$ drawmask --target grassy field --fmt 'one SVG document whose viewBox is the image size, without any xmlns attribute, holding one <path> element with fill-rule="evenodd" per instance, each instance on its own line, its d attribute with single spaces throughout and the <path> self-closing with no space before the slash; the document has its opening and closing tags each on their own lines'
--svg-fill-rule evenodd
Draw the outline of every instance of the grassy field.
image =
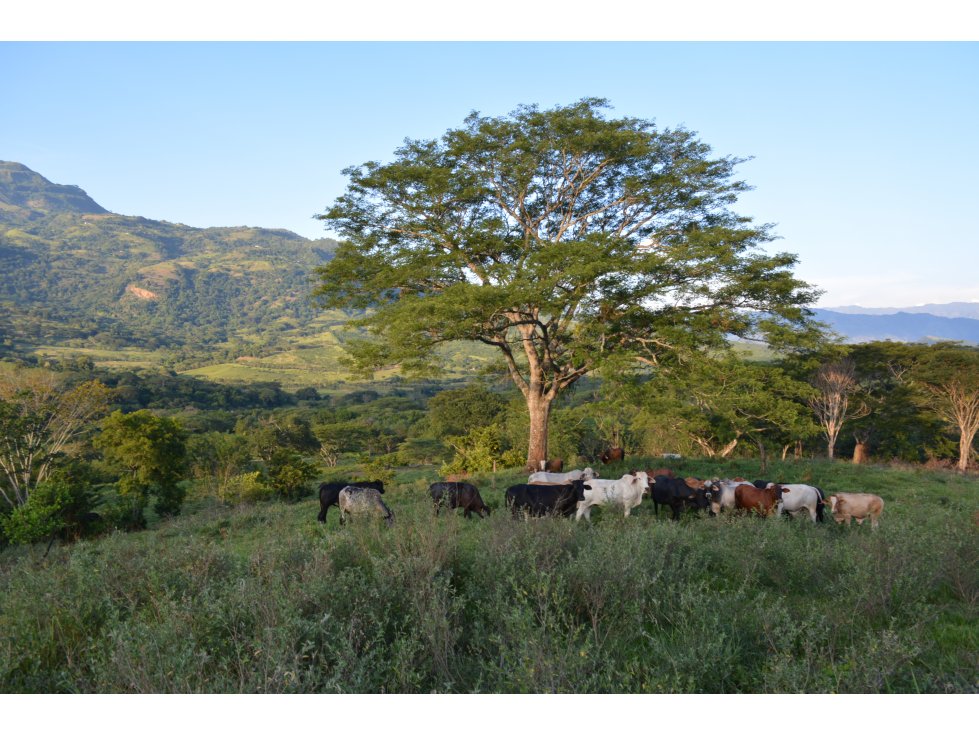
<svg viewBox="0 0 979 734">
<path fill-rule="evenodd" d="M 434 516 L 425 491 L 433 470 L 405 470 L 384 496 L 396 515 L 393 528 L 366 521 L 341 528 L 334 508 L 324 526 L 316 523 L 317 501 L 226 507 L 198 499 L 178 519 L 152 523 L 150 530 L 57 547 L 44 559 L 43 546 L 0 551 L 0 691 L 110 692 L 979 692 L 979 547 L 976 527 L 979 481 L 949 473 L 802 462 L 771 466 L 767 479 L 813 482 L 829 491 L 876 491 L 886 502 L 879 529 L 746 517 L 688 515 L 674 524 L 645 501 L 628 520 L 596 509 L 592 526 L 563 519 L 513 520 L 501 508 L 504 488 L 523 476 L 517 472 L 474 478 L 494 513 L 486 520 Z M 758 476 L 757 463 L 696 461 L 676 466 L 683 475 Z"/>
</svg>

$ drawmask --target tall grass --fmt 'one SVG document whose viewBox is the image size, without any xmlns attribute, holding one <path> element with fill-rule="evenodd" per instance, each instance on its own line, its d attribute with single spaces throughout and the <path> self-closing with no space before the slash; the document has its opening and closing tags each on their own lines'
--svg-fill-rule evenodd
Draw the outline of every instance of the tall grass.
<svg viewBox="0 0 979 734">
<path fill-rule="evenodd" d="M 434 517 L 420 477 L 389 490 L 385 497 L 396 513 L 394 528 L 366 521 L 339 528 L 334 509 L 325 527 L 315 522 L 316 502 L 204 509 L 142 533 L 122 534 L 56 549 L 45 559 L 41 549 L 5 551 L 0 557 L 0 690 L 7 692 L 830 692 L 976 692 L 979 666 L 979 549 L 976 542 L 977 483 L 954 476 L 818 464 L 779 466 L 785 480 L 809 478 L 828 489 L 877 491 L 887 502 L 879 530 L 795 520 L 685 516 L 679 524 L 654 515 L 646 502 L 628 520 L 597 509 L 593 526 L 562 519 L 514 520 L 499 506 L 510 475 L 477 481 L 487 502 L 498 509 L 488 520 Z M 756 474 L 756 469 L 700 463 L 681 467 L 690 474 Z"/>
</svg>

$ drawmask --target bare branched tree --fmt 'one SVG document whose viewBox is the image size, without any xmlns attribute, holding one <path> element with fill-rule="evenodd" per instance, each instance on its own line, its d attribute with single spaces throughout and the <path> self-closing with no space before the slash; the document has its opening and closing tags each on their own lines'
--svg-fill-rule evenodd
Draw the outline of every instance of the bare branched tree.
<svg viewBox="0 0 979 734">
<path fill-rule="evenodd" d="M 0 372 L 0 497 L 13 508 L 26 503 L 31 491 L 48 476 L 57 458 L 67 452 L 73 443 L 107 409 L 109 389 L 97 381 L 87 382 L 67 390 L 59 376 L 49 371 L 37 369 L 16 369 Z"/>
<path fill-rule="evenodd" d="M 812 383 L 818 392 L 809 402 L 827 439 L 829 459 L 834 458 L 836 440 L 846 421 L 867 415 L 870 408 L 865 404 L 860 404 L 855 411 L 851 411 L 851 397 L 859 390 L 859 384 L 856 378 L 855 366 L 852 360 L 845 358 L 838 361 L 822 365 L 816 373 Z"/>
<path fill-rule="evenodd" d="M 979 386 L 969 386 L 961 379 L 953 378 L 944 383 L 936 385 L 925 384 L 926 391 L 936 398 L 931 408 L 944 420 L 959 429 L 960 443 L 958 466 L 959 470 L 964 472 L 968 467 L 974 439 L 979 429 Z"/>
</svg>

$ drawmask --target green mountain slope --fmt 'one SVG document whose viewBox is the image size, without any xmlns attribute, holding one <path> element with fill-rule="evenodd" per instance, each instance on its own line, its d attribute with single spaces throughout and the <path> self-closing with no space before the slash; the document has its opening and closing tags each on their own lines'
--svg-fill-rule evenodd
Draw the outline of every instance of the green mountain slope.
<svg viewBox="0 0 979 734">
<path fill-rule="evenodd" d="M 77 187 L 53 184 L 20 164 L 0 162 L 0 306 L 1 322 L 14 324 L 15 337 L 32 344 L 56 344 L 71 340 L 93 346 L 154 348 L 217 344 L 258 334 L 269 335 L 307 325 L 317 316 L 309 298 L 311 271 L 329 258 L 336 243 L 327 239 L 312 241 L 288 231 L 241 227 L 203 229 L 107 212 Z"/>
<path fill-rule="evenodd" d="M 322 387 L 351 377 L 342 363 L 349 313 L 317 309 L 310 300 L 315 268 L 330 258 L 337 243 L 331 239 L 309 240 L 287 230 L 240 227 L 199 228 L 107 212 L 78 187 L 55 184 L 19 163 L 0 162 L 0 353 L 31 353 L 57 362 L 81 356 L 107 367 L 129 369 L 161 365 L 222 381 L 245 382 L 276 380 L 288 387 L 307 385 Z M 445 345 L 442 351 L 449 376 L 457 377 L 481 371 L 495 356 L 491 348 L 480 345 Z M 397 369 L 378 371 L 376 379 L 393 377 Z"/>
</svg>

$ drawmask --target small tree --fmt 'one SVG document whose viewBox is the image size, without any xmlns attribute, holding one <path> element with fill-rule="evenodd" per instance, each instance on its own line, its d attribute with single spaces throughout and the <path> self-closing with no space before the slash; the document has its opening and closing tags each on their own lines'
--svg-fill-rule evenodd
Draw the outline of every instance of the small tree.
<svg viewBox="0 0 979 734">
<path fill-rule="evenodd" d="M 846 421 L 867 415 L 870 408 L 865 404 L 860 404 L 855 411 L 851 409 L 850 400 L 859 389 L 859 384 L 856 376 L 854 362 L 847 357 L 838 361 L 824 364 L 817 370 L 812 383 L 818 392 L 808 402 L 813 410 L 827 440 L 827 454 L 830 459 L 834 458 L 836 441 Z"/>
<path fill-rule="evenodd" d="M 102 432 L 93 442 L 102 452 L 108 465 L 123 473 L 118 483 L 120 493 L 130 506 L 132 526 L 142 526 L 142 513 L 151 495 L 156 497 L 155 508 L 161 515 L 178 514 L 186 491 L 180 484 L 186 464 L 186 433 L 173 419 L 156 416 L 147 409 L 128 414 L 116 410 L 102 422 Z"/>
<path fill-rule="evenodd" d="M 314 466 L 304 460 L 302 456 L 287 449 L 275 450 L 266 465 L 266 472 L 263 478 L 263 482 L 269 489 L 273 495 L 285 500 L 297 500 L 309 494 L 309 482 L 316 476 L 317 472 Z"/>
<path fill-rule="evenodd" d="M 959 435 L 958 469 L 963 472 L 968 468 L 974 440 L 979 428 L 979 350 L 952 344 L 939 344 L 929 349 L 914 369 L 915 377 L 928 399 L 929 408 L 944 421 L 956 429 Z"/>
</svg>

